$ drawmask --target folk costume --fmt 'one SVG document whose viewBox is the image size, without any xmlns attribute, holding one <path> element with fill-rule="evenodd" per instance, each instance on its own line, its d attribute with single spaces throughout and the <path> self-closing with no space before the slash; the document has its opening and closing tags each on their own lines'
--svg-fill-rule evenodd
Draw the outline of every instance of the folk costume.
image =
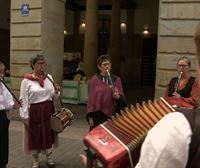
<svg viewBox="0 0 200 168">
<path fill-rule="evenodd" d="M 14 104 L 14 102 L 12 96 L 5 86 L 0 81 L 0 136 L 1 134 L 0 141 L 0 166 L 1 168 L 5 168 L 8 162 L 9 150 L 9 122 L 10 122 L 7 116 L 7 114 L 12 108 Z"/>
<path fill-rule="evenodd" d="M 35 77 L 31 74 L 27 74 L 23 80 L 22 79 L 20 97 L 23 101 L 23 105 L 20 109 L 20 115 L 22 119 L 27 119 L 28 121 L 28 125 L 25 125 L 24 144 L 24 149 L 26 152 L 34 150 L 40 151 L 50 149 L 55 142 L 54 132 L 51 130 L 50 123 L 50 119 L 55 110 L 54 108 L 53 99 L 55 92 L 54 87 L 51 82 L 47 77 L 45 74 L 42 78 L 39 78 Z M 48 75 L 52 80 L 52 76 L 48 74 Z"/>
<path fill-rule="evenodd" d="M 114 75 L 111 75 L 112 85 L 113 83 L 114 87 L 118 89 L 120 95 L 119 99 L 115 99 L 113 96 L 113 92 L 111 86 L 111 82 L 108 77 L 109 76 L 104 76 L 99 74 L 95 74 L 90 81 L 90 87 L 89 96 L 87 104 L 87 120 L 89 120 L 89 117 L 92 117 L 94 121 L 94 127 L 102 123 L 108 119 L 117 112 L 118 112 L 123 108 L 126 106 L 126 101 L 125 99 L 123 90 L 121 80 L 120 78 Z"/>
<path fill-rule="evenodd" d="M 177 92 L 181 95 L 181 98 L 178 99 L 173 97 L 173 93 L 174 93 L 177 80 L 177 77 L 173 78 L 172 78 L 167 87 L 165 94 L 165 98 L 170 105 L 176 105 L 179 107 L 184 107 L 188 108 L 197 106 L 198 104 L 198 100 L 200 96 L 200 88 L 197 79 L 193 77 L 188 78 L 188 79 L 181 84 L 180 84 Z"/>
</svg>

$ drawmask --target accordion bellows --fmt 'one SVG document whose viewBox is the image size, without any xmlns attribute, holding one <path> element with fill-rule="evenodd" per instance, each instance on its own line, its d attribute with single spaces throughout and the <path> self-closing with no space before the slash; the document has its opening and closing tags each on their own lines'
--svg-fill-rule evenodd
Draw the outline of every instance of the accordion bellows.
<svg viewBox="0 0 200 168">
<path fill-rule="evenodd" d="M 136 103 L 136 107 L 132 106 L 132 105 L 128 108 L 121 112 L 121 114 L 117 114 L 109 120 L 95 128 L 87 134 L 84 138 L 84 142 L 86 146 L 91 148 L 95 150 L 97 158 L 102 162 L 105 168 L 120 168 L 124 167 L 124 168 L 128 167 L 133 168 L 137 161 L 139 156 L 140 146 L 149 130 L 164 116 L 169 113 L 175 111 L 162 97 L 158 100 L 154 100 L 153 102 L 149 100 L 147 103 L 143 102 L 142 105 Z"/>
</svg>

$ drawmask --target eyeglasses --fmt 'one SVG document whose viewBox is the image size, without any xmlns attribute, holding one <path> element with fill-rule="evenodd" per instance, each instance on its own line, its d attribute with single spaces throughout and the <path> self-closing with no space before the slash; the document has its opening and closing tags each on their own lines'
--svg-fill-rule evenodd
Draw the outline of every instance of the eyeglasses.
<svg viewBox="0 0 200 168">
<path fill-rule="evenodd" d="M 40 62 L 36 62 L 36 64 L 42 65 L 46 63 L 43 61 Z"/>
<path fill-rule="evenodd" d="M 183 64 L 179 64 L 178 67 L 180 67 L 184 68 L 188 66 L 189 65 Z"/>
<path fill-rule="evenodd" d="M 110 63 L 102 63 L 102 66 L 110 66 L 112 64 Z"/>
</svg>

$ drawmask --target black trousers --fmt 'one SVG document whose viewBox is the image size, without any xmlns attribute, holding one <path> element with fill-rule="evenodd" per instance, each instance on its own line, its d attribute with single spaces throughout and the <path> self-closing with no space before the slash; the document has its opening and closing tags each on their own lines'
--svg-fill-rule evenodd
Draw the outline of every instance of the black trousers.
<svg viewBox="0 0 200 168">
<path fill-rule="evenodd" d="M 0 168 L 4 168 L 7 164 L 8 163 L 9 147 L 9 122 L 10 122 L 7 117 L 6 112 L 5 110 L 0 110 Z"/>
<path fill-rule="evenodd" d="M 92 129 L 100 124 L 101 124 L 109 119 L 110 119 L 110 117 L 106 115 L 102 112 L 101 111 L 98 111 L 94 112 L 88 113 L 86 117 L 86 118 L 88 122 L 89 118 L 92 118 L 94 123 L 93 127 L 90 127 L 90 130 L 92 130 Z"/>
</svg>

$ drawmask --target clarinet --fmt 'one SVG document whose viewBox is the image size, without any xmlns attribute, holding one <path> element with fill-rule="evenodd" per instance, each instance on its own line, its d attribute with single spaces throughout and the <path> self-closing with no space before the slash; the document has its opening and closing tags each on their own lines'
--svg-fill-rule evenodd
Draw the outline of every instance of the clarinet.
<svg viewBox="0 0 200 168">
<path fill-rule="evenodd" d="M 176 91 L 177 93 L 178 89 L 181 79 L 183 73 L 184 72 L 180 71 L 179 77 L 178 77 L 175 89 L 175 93 Z"/>
<path fill-rule="evenodd" d="M 2 83 L 10 93 L 19 105 L 21 105 L 21 103 L 12 92 L 11 90 L 5 83 L 2 79 L 0 79 Z"/>
<path fill-rule="evenodd" d="M 107 73 L 110 83 L 111 87 L 114 88 L 114 85 L 110 75 L 110 73 L 108 69 L 107 70 L 106 69 Z"/>
</svg>

